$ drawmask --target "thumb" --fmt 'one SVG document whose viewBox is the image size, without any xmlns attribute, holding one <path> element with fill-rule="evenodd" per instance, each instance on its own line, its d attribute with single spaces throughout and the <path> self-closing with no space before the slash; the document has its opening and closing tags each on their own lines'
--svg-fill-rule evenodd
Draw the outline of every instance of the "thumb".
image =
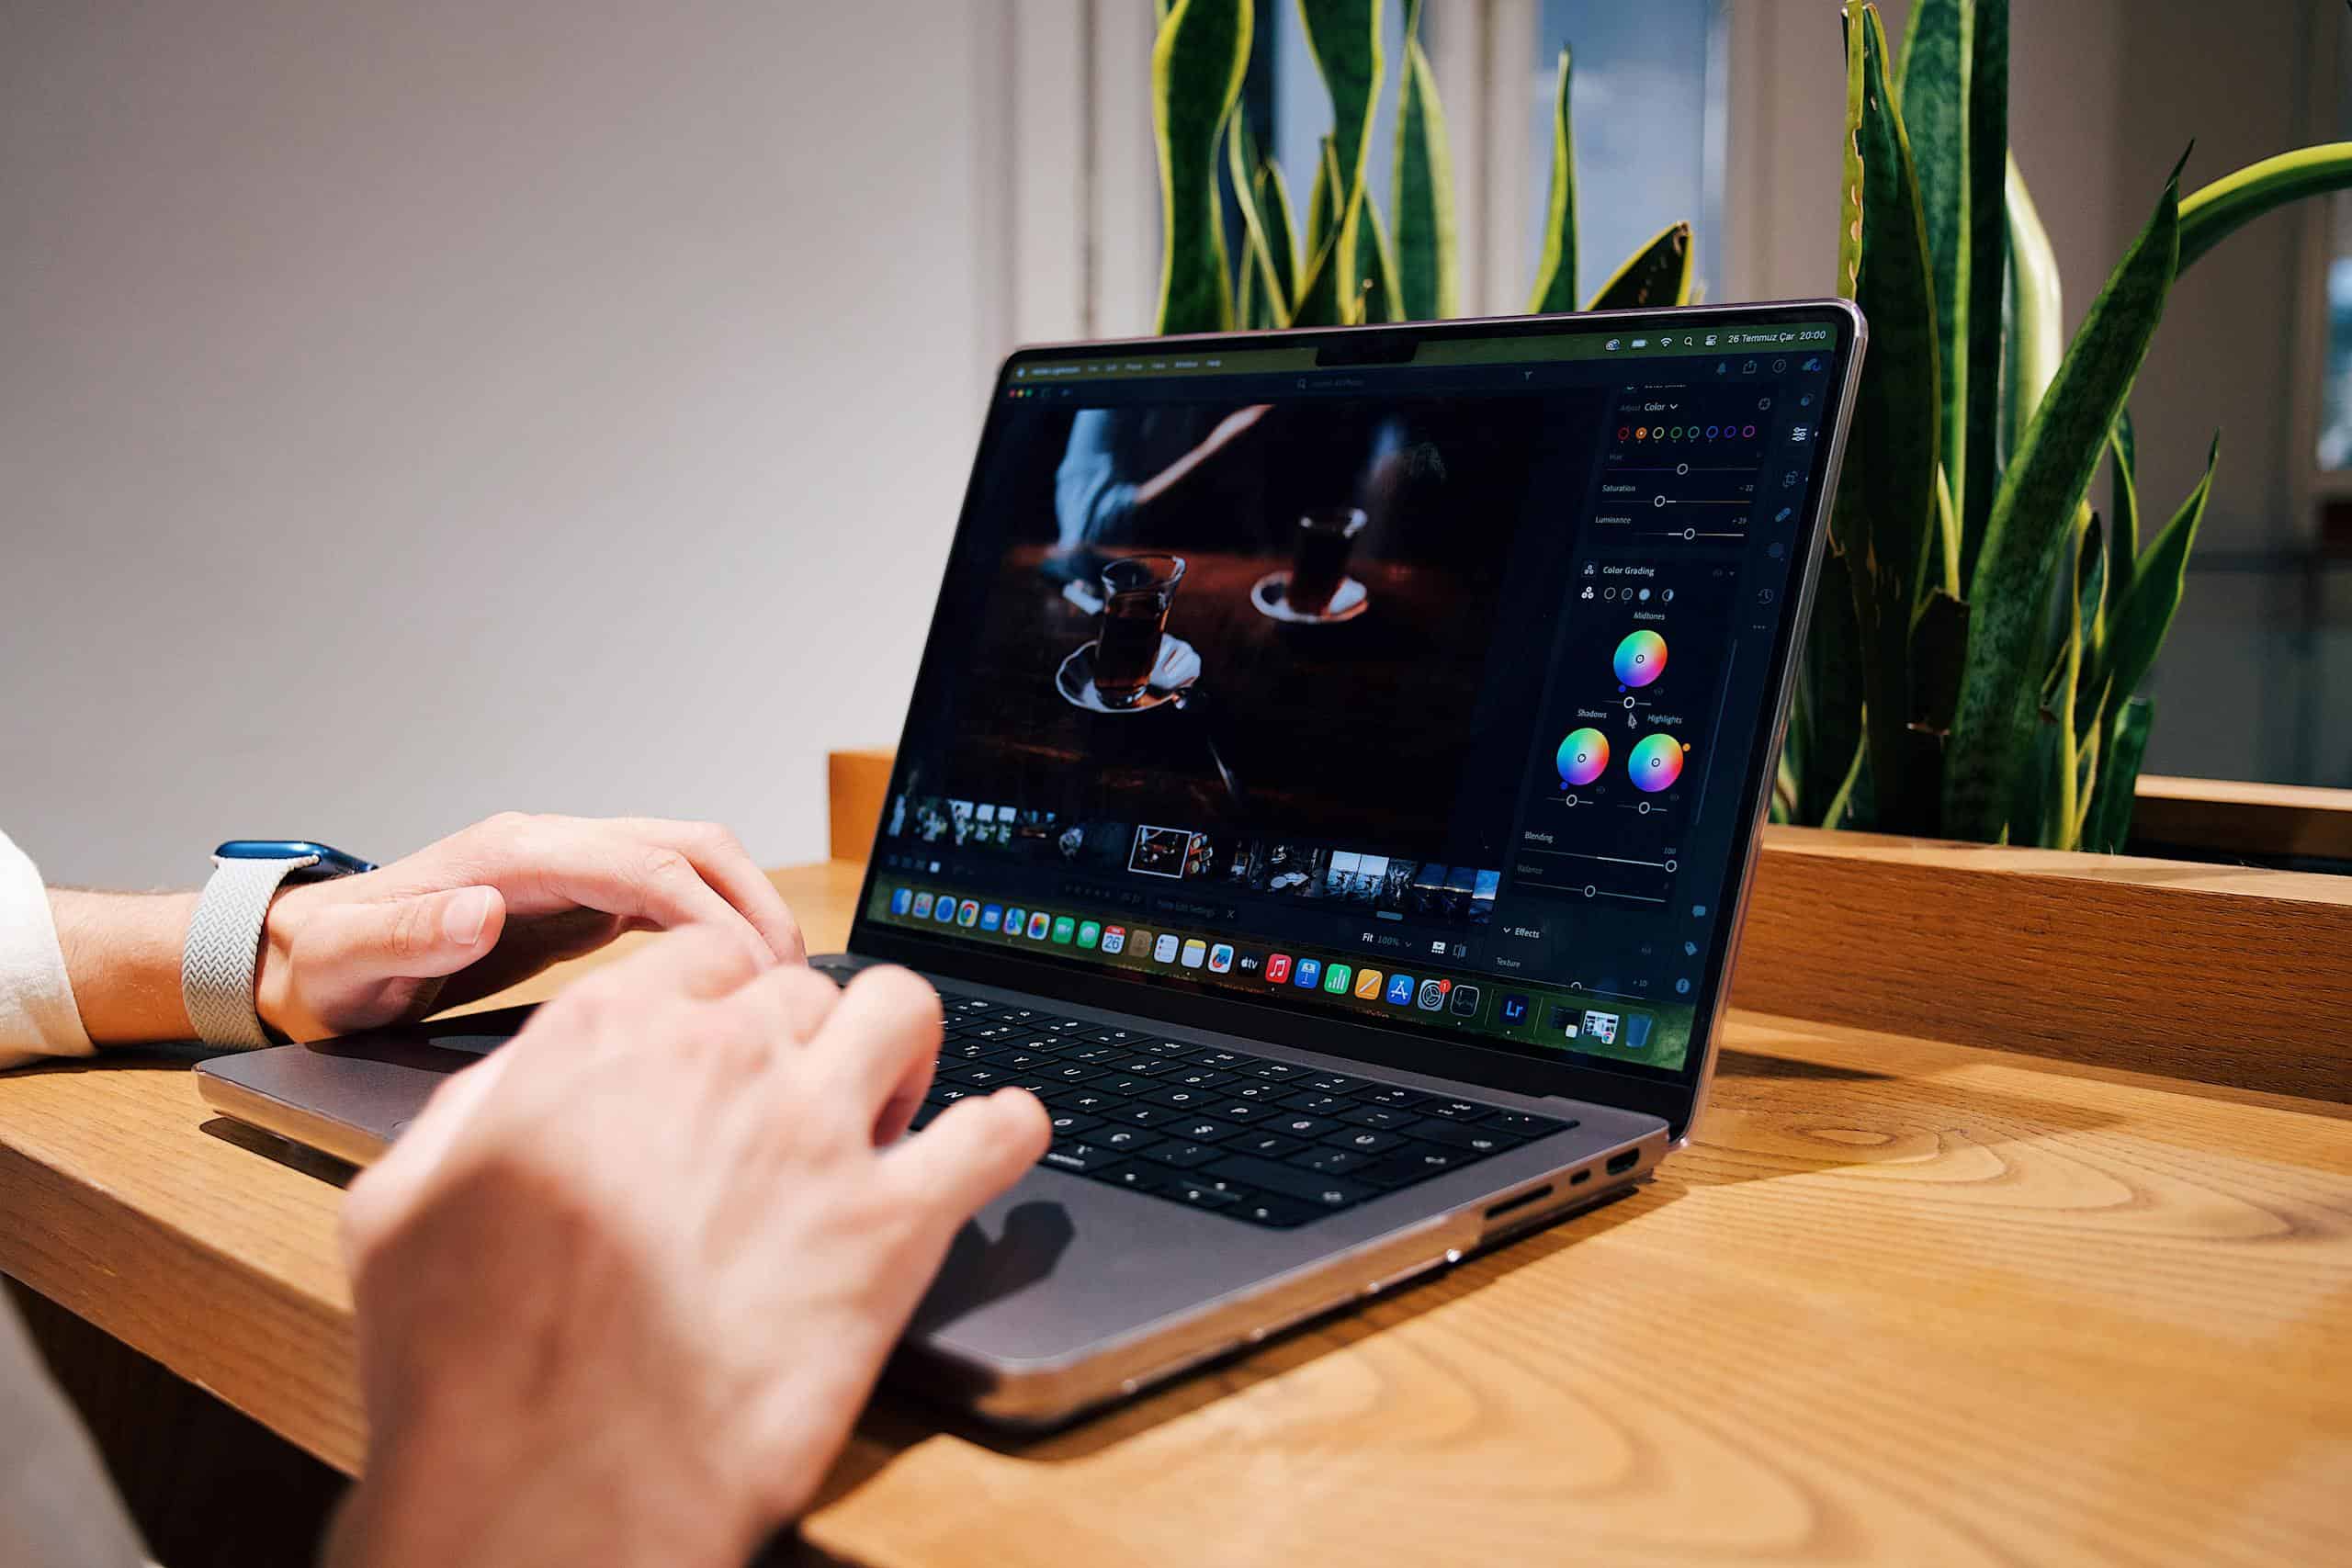
<svg viewBox="0 0 2352 1568">
<path fill-rule="evenodd" d="M 474 886 L 415 896 L 389 902 L 345 905 L 319 921 L 305 958 L 341 985 L 439 977 L 457 973 L 488 953 L 497 943 L 506 917 L 503 897 L 494 886 Z"/>
</svg>

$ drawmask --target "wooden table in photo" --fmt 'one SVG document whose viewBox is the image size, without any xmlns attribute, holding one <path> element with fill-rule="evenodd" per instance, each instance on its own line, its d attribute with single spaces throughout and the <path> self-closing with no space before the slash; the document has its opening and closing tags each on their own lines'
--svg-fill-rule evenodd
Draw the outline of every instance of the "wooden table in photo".
<svg viewBox="0 0 2352 1568">
<path fill-rule="evenodd" d="M 1050 1438 L 1007 1441 L 888 1395 L 869 1413 L 803 1529 L 810 1555 L 855 1564 L 1792 1563 L 2312 1563 L 2352 1561 L 2352 1134 L 2337 1036 L 2316 1098 L 2006 1052 L 1974 1043 L 1739 1014 L 1697 1141 L 1632 1196 Z M 352 1378 L 350 1300 L 334 1244 L 337 1186 L 266 1153 L 205 1111 L 182 1058 L 50 1067 L 0 1077 L 0 1269 L 347 1472 L 362 1462 L 365 1438 Z M 862 868 L 842 860 L 775 874 L 819 945 L 842 939 Z"/>
</svg>

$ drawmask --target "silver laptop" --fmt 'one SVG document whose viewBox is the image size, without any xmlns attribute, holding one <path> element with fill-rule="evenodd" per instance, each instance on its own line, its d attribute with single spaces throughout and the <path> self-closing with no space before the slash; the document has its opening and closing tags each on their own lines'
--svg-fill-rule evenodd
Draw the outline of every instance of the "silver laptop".
<svg viewBox="0 0 2352 1568">
<path fill-rule="evenodd" d="M 1022 350 L 1002 367 L 939 598 L 846 954 L 817 962 L 837 975 L 900 963 L 937 985 L 949 1020 L 923 1121 L 961 1096 L 1022 1084 L 1045 1100 L 1057 1130 L 1044 1162 L 964 1230 L 892 1365 L 897 1382 L 1009 1426 L 1059 1423 L 1623 1191 L 1684 1142 L 1706 1085 L 1865 333 L 1849 305 L 1828 301 L 1082 344 Z M 199 1068 L 206 1100 L 232 1116 L 359 1161 L 381 1152 L 442 1077 L 519 1028 L 520 1013 L 216 1059 Z"/>
</svg>

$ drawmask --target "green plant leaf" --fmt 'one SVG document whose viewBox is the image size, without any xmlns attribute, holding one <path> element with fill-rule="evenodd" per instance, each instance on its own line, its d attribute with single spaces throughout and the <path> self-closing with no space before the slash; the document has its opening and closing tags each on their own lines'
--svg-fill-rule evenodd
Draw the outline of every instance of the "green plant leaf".
<svg viewBox="0 0 2352 1568">
<path fill-rule="evenodd" d="M 1340 231 L 1335 228 L 1327 231 L 1305 270 L 1291 321 L 1295 327 L 1350 325 L 1360 297 L 1353 290 L 1342 288 L 1337 255 Z M 1320 181 L 1336 189 L 1340 181 L 1333 139 L 1327 137 L 1322 141 Z"/>
<path fill-rule="evenodd" d="M 2101 684 L 2111 689 L 2116 703 L 2132 695 L 2154 662 L 2184 592 L 2186 568 L 2211 494 L 2218 456 L 2218 434 L 2209 448 L 2208 463 L 2199 480 L 2169 522 L 2159 531 L 2133 569 L 2128 587 L 2119 589 L 2120 597 L 2100 672 Z"/>
<path fill-rule="evenodd" d="M 1901 118 L 1911 146 L 1935 282 L 1943 420 L 1940 447 L 1952 508 L 1962 536 L 1981 536 L 1997 479 L 1996 434 L 2003 351 L 2000 317 L 2007 237 L 2004 194 L 2007 111 L 2008 9 L 2007 0 L 1916 0 L 1905 42 L 1900 96 Z"/>
<path fill-rule="evenodd" d="M 1963 602 L 1939 588 L 1931 590 L 1922 603 L 1912 632 L 1916 726 L 1937 736 L 1948 735 L 1952 723 L 1964 661 L 1970 607 Z"/>
<path fill-rule="evenodd" d="M 1863 720 L 1859 644 L 1847 556 L 1833 541 L 1825 547 L 1807 637 L 1801 690 L 1804 725 L 1800 752 L 1795 767 L 1797 805 L 1795 819 L 1804 824 L 1836 829 L 1862 745 Z"/>
<path fill-rule="evenodd" d="M 2047 613 L 2054 579 L 2081 503 L 2161 317 L 2174 271 L 2178 232 L 2177 166 L 2146 226 L 2127 251 L 2079 329 L 2008 467 L 1994 505 L 1968 595 L 1973 610 L 1968 658 L 1945 783 L 1946 827 L 1967 838 L 1990 841 L 2007 826 L 2011 788 L 2032 755 L 2036 693 L 2046 661 Z"/>
<path fill-rule="evenodd" d="M 2221 241 L 2248 222 L 2282 205 L 2310 196 L 2352 187 L 2352 141 L 2306 147 L 2258 162 L 2203 186 L 2181 201 L 2178 271 L 2184 271 Z"/>
<path fill-rule="evenodd" d="M 1286 327 L 1290 294 L 1282 275 L 1276 271 L 1271 239 L 1261 206 L 1264 184 L 1250 172 L 1257 162 L 1246 122 L 1246 110 L 1237 102 L 1225 140 L 1229 182 L 1244 225 L 1243 257 L 1240 271 L 1237 319 L 1245 327 Z"/>
<path fill-rule="evenodd" d="M 1617 269 L 1587 303 L 1586 310 L 1595 310 L 1682 305 L 1690 302 L 1695 264 L 1691 226 L 1686 221 L 1676 221 L 1661 231 Z"/>
<path fill-rule="evenodd" d="M 1570 118 L 1571 51 L 1564 47 L 1559 54 L 1551 125 L 1551 160 L 1545 222 L 1536 276 L 1528 309 L 1531 313 L 1567 312 L 1577 309 L 1577 220 L 1573 135 Z"/>
<path fill-rule="evenodd" d="M 2007 332 L 2007 368 L 2002 381 L 2000 425 L 2002 472 L 2019 446 L 2065 352 L 2062 321 L 2063 293 L 2053 251 L 2013 155 L 2007 162 L 2006 197 L 2009 273 Z M 1982 521 L 1973 530 L 1962 518 L 1962 581 L 1973 582 L 1983 537 Z"/>
<path fill-rule="evenodd" d="M 1444 117 L 1437 95 L 1434 74 L 1416 35 L 1408 30 L 1398 107 L 1395 167 L 1396 243 L 1404 320 L 1446 319 L 1460 314 L 1458 234 L 1451 160 Z"/>
<path fill-rule="evenodd" d="M 2151 698 L 2134 696 L 2121 705 L 2103 748 L 2100 767 L 2080 847 L 2089 852 L 2120 853 L 2129 839 L 2136 800 L 2136 783 L 2143 762 L 2154 712 Z"/>
<path fill-rule="evenodd" d="M 1886 36 L 1874 5 L 1848 6 L 1847 12 L 1849 188 L 1841 209 L 1860 218 L 1852 295 L 1871 324 L 1872 350 L 1864 364 L 1831 525 L 1849 564 L 1862 672 L 1867 745 L 1879 829 L 1931 835 L 1938 829 L 1937 745 L 1915 727 L 1910 640 L 1915 607 L 1920 601 L 1936 523 L 1939 374 L 1933 286 L 1918 188 L 1899 115 L 1886 80 Z"/>
<path fill-rule="evenodd" d="M 2093 513 L 2080 536 L 2075 561 L 2076 611 L 2085 642 L 2085 655 L 2095 669 L 2103 644 L 2108 577 L 2107 527 L 2101 515 Z M 2086 733 L 2096 720 L 2095 704 L 2078 706 L 2077 733 Z"/>
<path fill-rule="evenodd" d="M 1157 331 L 1165 333 L 1230 330 L 1235 321 L 1228 258 L 1223 236 L 1217 174 L 1218 141 L 1240 90 L 1250 48 L 1253 9 L 1248 0 L 1181 0 L 1168 10 L 1153 50 L 1153 117 L 1161 192 L 1163 248 Z"/>
<path fill-rule="evenodd" d="M 1394 322 L 1405 320 L 1396 258 L 1380 209 L 1369 190 L 1363 197 L 1363 213 L 1365 230 L 1373 242 L 1372 265 L 1368 269 L 1359 320 L 1368 322 Z"/>
<path fill-rule="evenodd" d="M 1365 279 L 1360 233 L 1370 141 L 1384 72 L 1382 0 L 1297 0 L 1297 9 L 1308 48 L 1332 100 L 1334 118 L 1333 139 L 1340 177 L 1332 180 L 1329 215 L 1336 235 L 1335 264 L 1341 292 L 1358 295 Z"/>
<path fill-rule="evenodd" d="M 1288 189 L 1280 168 L 1270 160 L 1261 158 L 1252 180 L 1269 255 L 1277 278 L 1287 321 L 1289 304 L 1297 298 L 1300 268 L 1295 235 L 1296 226 Z"/>
</svg>

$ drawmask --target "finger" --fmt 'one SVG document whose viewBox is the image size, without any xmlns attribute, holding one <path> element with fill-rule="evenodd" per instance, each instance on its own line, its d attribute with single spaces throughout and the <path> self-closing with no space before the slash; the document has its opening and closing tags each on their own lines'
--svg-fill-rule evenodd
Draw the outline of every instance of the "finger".
<svg viewBox="0 0 2352 1568">
<path fill-rule="evenodd" d="M 432 978 L 457 973 L 494 949 L 505 922 L 505 903 L 497 887 L 474 886 L 377 902 L 328 903 L 303 924 L 300 958 L 303 970 L 334 976 L 337 985 L 364 985 L 393 980 Z"/>
<path fill-rule="evenodd" d="M 434 1092 L 424 1109 L 380 1159 L 350 1183 L 344 1203 L 340 1236 L 346 1269 L 356 1271 L 359 1257 L 394 1216 L 412 1211 L 425 1181 L 443 1167 L 450 1149 L 508 1067 L 512 1056 L 503 1048 L 446 1079 Z"/>
<path fill-rule="evenodd" d="M 601 965 L 563 991 L 541 1011 L 545 1017 L 665 999 L 712 999 L 728 997 L 760 972 L 763 961 L 732 933 L 691 928 L 666 933 L 610 964 Z M 560 1023 L 526 1030 L 526 1036 L 569 1036 L 569 1027 Z"/>
<path fill-rule="evenodd" d="M 764 963 L 774 961 L 766 940 L 737 908 L 707 882 L 684 853 L 672 845 L 649 841 L 605 823 L 571 818 L 497 818 L 477 829 L 482 841 L 469 847 L 469 858 L 484 863 L 479 879 L 499 885 L 518 914 L 554 913 L 570 905 L 668 930 L 700 924 L 734 934 Z"/>
<path fill-rule="evenodd" d="M 1050 1139 L 1050 1125 L 1044 1106 L 1025 1089 L 1006 1089 L 986 1097 L 972 1097 L 954 1103 L 924 1128 L 881 1155 L 885 1172 L 943 1232 L 951 1231 L 984 1204 L 1011 1189 L 1045 1153 Z"/>
<path fill-rule="evenodd" d="M 785 900 L 730 830 L 716 823 L 695 823 L 647 818 L 619 818 L 610 825 L 650 842 L 667 845 L 684 854 L 699 874 L 747 919 L 766 943 L 778 963 L 805 963 L 807 953 L 803 932 Z"/>
<path fill-rule="evenodd" d="M 943 1013 L 936 991 L 908 970 L 888 966 L 863 972 L 845 987 L 820 1032 L 808 1044 L 808 1067 L 823 1094 L 853 1110 L 868 1127 L 877 1125 L 887 1106 L 904 1098 L 909 1085 L 925 1085 L 943 1037 Z M 919 1087 L 912 1091 L 918 1100 L 925 1089 Z"/>
<path fill-rule="evenodd" d="M 803 965 L 779 965 L 760 972 L 729 994 L 720 1004 L 721 1016 L 736 1027 L 757 1033 L 779 1044 L 803 1044 L 814 1037 L 832 1013 L 842 992 L 829 978 Z"/>
</svg>

